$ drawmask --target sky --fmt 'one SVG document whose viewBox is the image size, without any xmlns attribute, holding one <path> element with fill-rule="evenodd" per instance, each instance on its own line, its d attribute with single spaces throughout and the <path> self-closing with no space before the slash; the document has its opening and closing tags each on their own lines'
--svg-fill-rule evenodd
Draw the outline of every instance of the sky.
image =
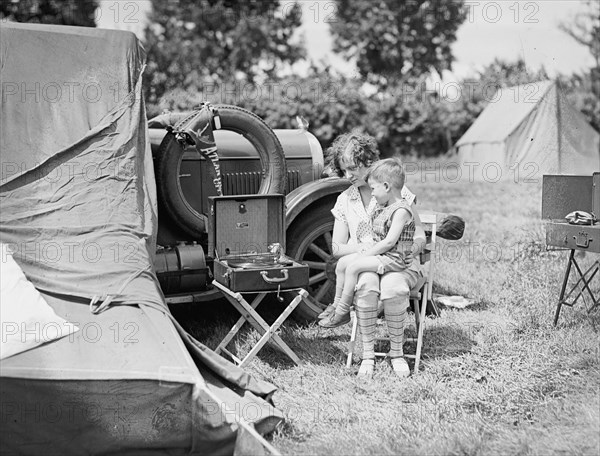
<svg viewBox="0 0 600 456">
<path fill-rule="evenodd" d="M 559 73 L 570 74 L 587 69 L 595 64 L 588 50 L 558 28 L 560 21 L 570 21 L 578 11 L 584 10 L 583 2 L 576 0 L 498 1 L 468 0 L 469 16 L 457 31 L 457 39 L 451 48 L 456 59 L 452 71 L 444 74 L 443 79 L 456 80 L 473 74 L 497 58 L 514 61 L 521 56 L 532 70 L 537 70 L 543 65 L 551 77 Z M 353 64 L 332 53 L 332 41 L 329 31 L 329 23 L 336 20 L 336 3 L 330 0 L 305 0 L 301 2 L 303 23 L 300 30 L 304 35 L 309 57 L 316 62 L 323 61 L 330 63 L 337 69 L 349 76 L 356 76 L 356 69 Z M 101 0 L 101 10 L 97 13 L 99 27 L 131 30 L 142 37 L 145 12 L 150 8 L 150 0 L 131 1 Z"/>
</svg>

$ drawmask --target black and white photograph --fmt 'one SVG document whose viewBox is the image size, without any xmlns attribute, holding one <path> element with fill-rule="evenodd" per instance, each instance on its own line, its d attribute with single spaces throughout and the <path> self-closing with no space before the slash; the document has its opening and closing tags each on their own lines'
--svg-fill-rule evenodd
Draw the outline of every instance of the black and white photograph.
<svg viewBox="0 0 600 456">
<path fill-rule="evenodd" d="M 600 456 L 600 1 L 589 0 L 0 0 L 0 455 L 328 455 Z"/>
</svg>

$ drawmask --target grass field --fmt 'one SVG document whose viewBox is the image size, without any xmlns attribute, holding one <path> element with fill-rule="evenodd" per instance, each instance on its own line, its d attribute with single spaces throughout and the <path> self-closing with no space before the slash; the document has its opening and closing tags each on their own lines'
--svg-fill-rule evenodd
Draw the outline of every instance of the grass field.
<svg viewBox="0 0 600 456">
<path fill-rule="evenodd" d="M 369 382 L 356 379 L 358 356 L 352 369 L 343 367 L 350 326 L 327 330 L 312 324 L 301 326 L 289 321 L 281 336 L 306 363 L 297 367 L 269 347 L 262 350 L 247 370 L 279 387 L 273 401 L 288 419 L 268 440 L 285 455 L 405 455 L 498 455 L 600 454 L 600 353 L 598 331 L 600 311 L 588 316 L 581 301 L 575 308 L 564 307 L 557 328 L 551 325 L 567 258 L 566 251 L 546 251 L 541 213 L 541 184 L 419 182 L 413 178 L 409 186 L 418 195 L 421 207 L 462 215 L 468 224 L 462 241 L 441 241 L 438 246 L 434 293 L 464 296 L 476 300 L 474 305 L 462 310 L 444 308 L 439 318 L 427 318 L 423 360 L 420 373 L 405 380 L 394 378 L 388 360 L 377 361 L 375 376 Z M 235 314 L 222 310 L 218 316 L 194 309 L 193 318 L 186 316 L 186 327 L 202 341 L 214 348 L 233 322 Z M 247 330 L 235 348 L 242 351 L 259 335 Z M 578 261 L 585 267 L 591 265 L 597 255 L 578 253 Z M 594 290 L 599 291 L 600 277 L 595 278 Z M 407 345 L 406 352 L 415 348 Z"/>
</svg>

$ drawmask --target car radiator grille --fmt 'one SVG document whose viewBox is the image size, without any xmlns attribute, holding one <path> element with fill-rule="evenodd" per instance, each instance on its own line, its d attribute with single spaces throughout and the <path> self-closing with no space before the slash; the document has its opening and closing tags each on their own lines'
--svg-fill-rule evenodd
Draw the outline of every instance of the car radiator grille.
<svg viewBox="0 0 600 456">
<path fill-rule="evenodd" d="M 256 194 L 258 192 L 262 178 L 262 172 L 241 172 L 237 173 L 223 173 L 223 190 L 225 195 L 246 194 Z M 286 193 L 288 193 L 296 188 L 300 185 L 300 172 L 297 170 L 288 170 L 287 175 L 287 180 Z"/>
</svg>

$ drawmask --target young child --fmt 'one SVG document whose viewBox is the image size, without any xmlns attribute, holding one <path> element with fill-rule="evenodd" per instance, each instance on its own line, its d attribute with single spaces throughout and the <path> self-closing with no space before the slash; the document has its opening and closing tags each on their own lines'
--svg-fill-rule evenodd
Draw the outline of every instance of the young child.
<svg viewBox="0 0 600 456">
<path fill-rule="evenodd" d="M 372 165 L 367 176 L 367 180 L 378 205 L 372 216 L 373 231 L 379 241 L 362 248 L 360 252 L 344 256 L 338 262 L 336 269 L 336 294 L 334 299 L 335 313 L 319 321 L 320 326 L 328 328 L 336 327 L 346 322 L 346 316 L 354 299 L 354 292 L 359 274 L 363 272 L 374 272 L 381 274 L 391 271 L 404 271 L 408 268 L 403 259 L 404 253 L 412 249 L 415 226 L 412 211 L 408 202 L 403 198 L 401 193 L 405 182 L 405 172 L 400 160 L 396 158 L 390 158 L 379 161 Z"/>
</svg>

